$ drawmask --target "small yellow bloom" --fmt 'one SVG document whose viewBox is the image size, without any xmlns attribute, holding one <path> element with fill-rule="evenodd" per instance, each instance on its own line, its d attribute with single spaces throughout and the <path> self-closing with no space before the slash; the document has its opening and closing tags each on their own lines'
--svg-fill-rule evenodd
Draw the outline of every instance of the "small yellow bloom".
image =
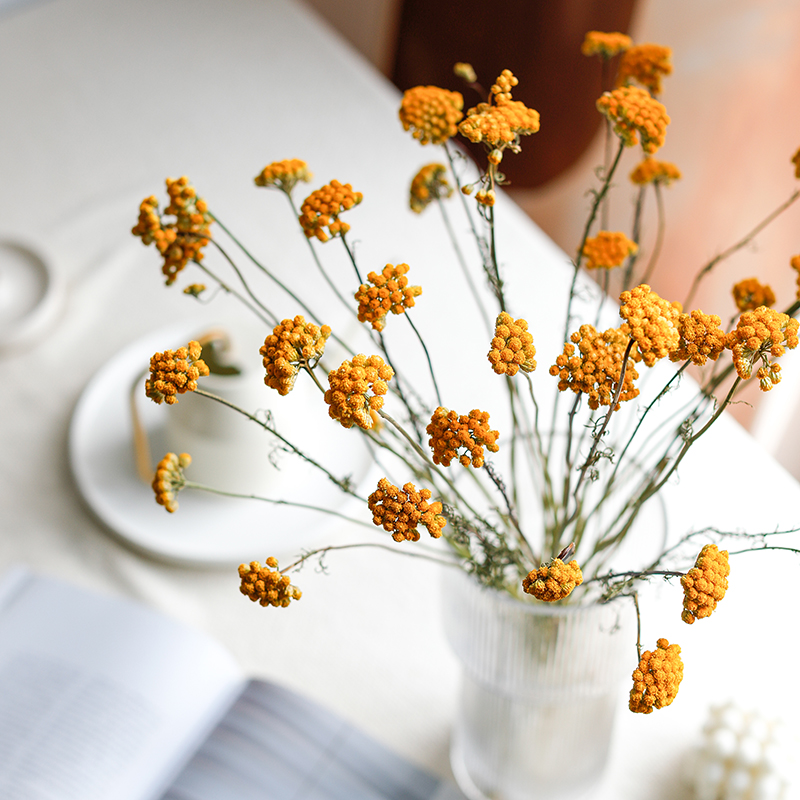
<svg viewBox="0 0 800 800">
<path fill-rule="evenodd" d="M 331 237 L 339 236 L 348 232 L 350 228 L 349 224 L 341 221 L 339 217 L 344 211 L 348 210 L 362 202 L 363 198 L 362 193 L 353 191 L 350 184 L 343 184 L 334 180 L 307 196 L 301 207 L 301 213 L 299 221 L 307 238 L 315 237 L 324 243 Z"/>
<path fill-rule="evenodd" d="M 259 562 L 254 561 L 249 564 L 241 564 L 238 569 L 240 580 L 240 592 L 262 606 L 287 607 L 292 600 L 298 600 L 302 597 L 302 593 L 298 587 L 292 585 L 289 576 L 280 572 L 278 568 L 278 560 L 273 557 L 268 557 L 263 567 Z"/>
<path fill-rule="evenodd" d="M 523 590 L 540 600 L 547 602 L 554 602 L 568 597 L 576 587 L 583 582 L 582 572 L 577 562 L 573 560 L 565 564 L 560 558 L 556 558 L 538 569 L 532 570 L 523 580 Z"/>
<path fill-rule="evenodd" d="M 438 199 L 442 199 L 452 196 L 453 190 L 446 179 L 447 168 L 442 164 L 434 163 L 422 167 L 412 180 L 410 188 L 410 198 L 409 202 L 411 210 L 418 214 L 425 210 L 431 203 Z"/>
<path fill-rule="evenodd" d="M 455 75 L 469 84 L 474 84 L 477 80 L 477 76 L 474 69 L 470 63 L 462 62 L 457 62 L 454 66 L 453 71 Z"/>
<path fill-rule="evenodd" d="M 374 329 L 380 331 L 384 330 L 387 313 L 401 314 L 415 305 L 415 297 L 421 296 L 422 288 L 418 286 L 409 286 L 406 274 L 410 267 L 406 264 L 392 265 L 387 263 L 381 274 L 370 272 L 367 277 L 372 286 L 363 283 L 355 294 L 355 298 L 358 303 L 358 319 L 362 322 L 370 322 Z"/>
<path fill-rule="evenodd" d="M 635 340 L 643 360 L 648 367 L 652 367 L 656 361 L 667 356 L 680 345 L 680 334 L 678 326 L 681 312 L 674 305 L 661 298 L 646 284 L 642 284 L 629 291 L 623 292 L 620 296 L 620 315 L 627 323 L 629 335 Z"/>
<path fill-rule="evenodd" d="M 432 538 L 440 538 L 442 530 L 446 524 L 446 520 L 442 515 L 442 502 L 428 503 L 432 495 L 429 489 L 417 490 L 413 483 L 406 483 L 401 490 L 389 482 L 385 477 L 379 480 L 377 489 L 368 497 L 368 506 L 373 515 L 374 524 L 392 533 L 392 537 L 396 542 L 409 541 L 418 541 L 419 535 L 417 527 L 424 524 Z"/>
<path fill-rule="evenodd" d="M 201 283 L 193 283 L 186 286 L 183 291 L 186 294 L 197 298 L 204 292 L 206 291 L 206 285 Z"/>
<path fill-rule="evenodd" d="M 329 416 L 341 423 L 343 427 L 350 428 L 355 424 L 368 431 L 374 424 L 372 413 L 383 407 L 383 400 L 388 390 L 388 382 L 394 375 L 394 371 L 378 355 L 366 356 L 358 353 L 351 361 L 347 360 L 336 370 L 330 372 L 328 377 L 330 389 L 325 392 L 324 398 L 329 407 Z"/>
<path fill-rule="evenodd" d="M 262 363 L 266 370 L 264 381 L 267 386 L 277 390 L 280 395 L 285 396 L 292 390 L 300 368 L 314 365 L 323 355 L 326 342 L 331 333 L 331 328 L 325 324 L 321 327 L 307 322 L 301 314 L 292 319 L 284 319 L 265 340 L 264 344 L 259 351 L 263 358 Z"/>
<path fill-rule="evenodd" d="M 616 83 L 616 87 L 625 86 L 632 80 L 646 87 L 652 94 L 659 95 L 662 90 L 661 78 L 672 74 L 672 67 L 671 60 L 672 52 L 670 48 L 650 43 L 630 47 L 624 52 L 619 63 Z"/>
<path fill-rule="evenodd" d="M 659 638 L 655 650 L 643 652 L 637 669 L 632 673 L 633 685 L 630 694 L 629 707 L 632 712 L 648 714 L 657 709 L 670 705 L 677 695 L 683 675 L 683 663 L 680 656 L 681 648 L 676 644 L 671 645 L 667 639 Z"/>
<path fill-rule="evenodd" d="M 186 347 L 182 347 L 175 351 L 169 350 L 154 354 L 150 361 L 150 375 L 145 384 L 145 395 L 158 404 L 164 402 L 170 405 L 178 402 L 177 394 L 196 390 L 199 377 L 209 375 L 209 369 L 201 357 L 201 347 L 197 341 L 190 341 Z"/>
<path fill-rule="evenodd" d="M 701 550 L 692 569 L 681 578 L 684 594 L 682 620 L 688 624 L 693 624 L 695 620 L 710 616 L 719 601 L 723 599 L 728 587 L 728 577 L 730 570 L 727 550 L 720 551 L 715 544 L 707 544 Z"/>
<path fill-rule="evenodd" d="M 644 185 L 648 183 L 670 185 L 673 181 L 681 179 L 682 175 L 680 171 L 672 162 L 660 161 L 650 157 L 646 157 L 630 174 L 630 180 L 635 184 L 640 185 Z"/>
<path fill-rule="evenodd" d="M 794 155 L 791 160 L 795 167 L 795 177 L 800 179 L 800 148 Z"/>
<path fill-rule="evenodd" d="M 178 493 L 185 485 L 184 469 L 191 464 L 192 458 L 187 452 L 179 455 L 170 452 L 164 456 L 157 466 L 154 479 L 151 485 L 155 493 L 156 502 L 164 507 L 168 512 L 173 513 L 178 509 L 178 503 L 175 498 Z"/>
<path fill-rule="evenodd" d="M 614 125 L 614 131 L 622 140 L 626 146 L 634 146 L 641 139 L 642 149 L 649 154 L 653 154 L 664 144 L 667 124 L 671 121 L 663 105 L 652 97 L 645 89 L 631 86 L 624 86 L 603 94 L 597 101 L 597 107 Z"/>
<path fill-rule="evenodd" d="M 489 413 L 474 409 L 467 415 L 461 415 L 439 406 L 434 412 L 426 430 L 430 437 L 429 445 L 432 449 L 434 463 L 449 466 L 452 460 L 457 458 L 463 466 L 483 467 L 484 461 L 484 449 L 497 453 L 499 448 L 496 443 L 499 433 L 490 429 L 488 425 Z"/>
<path fill-rule="evenodd" d="M 399 117 L 404 129 L 412 132 L 412 136 L 423 144 L 442 144 L 457 133 L 457 126 L 463 116 L 463 96 L 458 92 L 453 92 L 434 86 L 418 86 L 404 92 L 399 111 Z"/>
<path fill-rule="evenodd" d="M 496 319 L 495 334 L 487 357 L 495 373 L 511 376 L 516 375 L 520 368 L 525 372 L 531 372 L 535 370 L 536 366 L 535 356 L 536 350 L 533 344 L 533 338 L 528 329 L 528 322 L 523 319 L 514 320 L 507 312 L 501 312 Z"/>
<path fill-rule="evenodd" d="M 587 269 L 596 269 L 601 268 L 609 270 L 622 265 L 626 258 L 638 252 L 638 245 L 627 237 L 624 233 L 600 230 L 596 237 L 587 238 L 581 253 L 587 260 L 585 265 Z"/>
<path fill-rule="evenodd" d="M 605 59 L 611 58 L 621 52 L 625 51 L 631 47 L 632 41 L 631 37 L 619 32 L 610 32 L 590 31 L 586 33 L 584 41 L 581 47 L 581 53 L 587 56 L 598 55 Z"/>
<path fill-rule="evenodd" d="M 753 310 L 761 305 L 770 307 L 774 304 L 776 299 L 773 291 L 769 285 L 762 284 L 755 278 L 749 278 L 741 281 L 734 285 L 732 292 L 737 308 L 741 311 Z"/>
<path fill-rule="evenodd" d="M 800 299 L 800 255 L 796 255 L 791 258 L 790 263 L 791 267 L 798 272 L 797 283 L 797 299 Z"/>
<path fill-rule="evenodd" d="M 298 181 L 309 182 L 314 175 L 308 170 L 306 162 L 298 159 L 290 159 L 271 163 L 265 167 L 259 175 L 254 178 L 254 182 L 257 186 L 266 188 L 273 187 L 290 194 Z"/>
<path fill-rule="evenodd" d="M 720 325 L 723 321 L 715 314 L 705 314 L 698 309 L 690 314 L 681 314 L 678 320 L 678 330 L 680 334 L 680 342 L 675 350 L 671 350 L 669 354 L 669 361 L 687 361 L 691 359 L 692 363 L 700 367 L 709 359 L 716 361 L 724 349 L 727 338 Z"/>
</svg>

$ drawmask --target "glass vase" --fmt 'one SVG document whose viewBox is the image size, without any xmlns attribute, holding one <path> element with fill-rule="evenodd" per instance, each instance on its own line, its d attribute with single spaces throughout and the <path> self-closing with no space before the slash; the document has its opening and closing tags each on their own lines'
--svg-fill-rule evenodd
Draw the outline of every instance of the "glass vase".
<svg viewBox="0 0 800 800">
<path fill-rule="evenodd" d="M 462 666 L 461 692 L 451 740 L 451 765 L 460 788 L 472 800 L 577 800 L 596 790 L 608 758 L 616 711 L 626 703 L 623 685 L 635 666 L 636 621 L 633 605 L 621 599 L 604 605 L 593 603 L 552 604 L 517 599 L 504 592 L 485 589 L 459 569 L 446 569 L 443 603 L 445 632 Z"/>
</svg>

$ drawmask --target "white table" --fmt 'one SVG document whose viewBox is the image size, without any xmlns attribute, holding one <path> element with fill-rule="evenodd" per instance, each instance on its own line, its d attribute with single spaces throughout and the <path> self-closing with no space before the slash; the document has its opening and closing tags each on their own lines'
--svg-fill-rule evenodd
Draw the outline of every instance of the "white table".
<svg viewBox="0 0 800 800">
<path fill-rule="evenodd" d="M 361 262 L 373 270 L 388 262 L 432 265 L 425 286 L 440 287 L 439 264 L 453 264 L 434 217 L 415 219 L 406 209 L 406 183 L 422 164 L 441 157 L 404 134 L 396 118 L 399 94 L 300 5 L 289 0 L 181 0 L 108 3 L 101 0 L 51 0 L 0 18 L 0 106 L 3 110 L 0 211 L 0 234 L 28 239 L 48 251 L 67 286 L 66 304 L 48 336 L 33 348 L 3 358 L 0 400 L 0 569 L 18 561 L 79 583 L 125 594 L 208 631 L 229 646 L 247 671 L 278 680 L 324 702 L 415 762 L 448 775 L 448 729 L 455 702 L 458 668 L 439 627 L 437 567 L 377 552 L 355 551 L 329 558 L 330 575 L 302 572 L 303 601 L 288 611 L 263 610 L 240 597 L 231 570 L 181 568 L 139 556 L 110 536 L 82 503 L 68 471 L 66 432 L 73 406 L 90 376 L 120 348 L 166 322 L 198 319 L 199 307 L 163 288 L 155 253 L 128 235 L 140 200 L 153 192 L 162 197 L 164 176 L 187 174 L 216 212 L 283 272 L 307 261 L 306 244 L 289 225 L 280 197 L 252 189 L 252 177 L 269 161 L 299 156 L 316 172 L 315 186 L 336 177 L 364 193 L 365 201 L 352 217 Z M 799 702 L 785 682 L 797 647 L 793 638 L 794 564 L 767 553 L 740 558 L 741 571 L 781 562 L 787 569 L 787 584 L 774 586 L 774 610 L 755 605 L 735 573 L 723 612 L 699 634 L 653 603 L 645 607 L 644 642 L 664 636 L 683 645 L 687 674 L 676 705 L 646 718 L 621 712 L 611 768 L 597 798 L 638 798 L 659 780 L 664 798 L 681 796 L 676 770 L 711 703 L 730 699 L 796 720 Z M 679 486 L 669 494 L 671 524 L 677 532 L 708 524 L 761 531 L 797 523 L 800 489 L 734 422 L 723 421 L 685 462 Z M 558 271 L 566 260 L 512 205 L 503 199 L 498 208 L 505 258 Z M 714 681 L 708 680 L 723 651 L 736 647 Z"/>
</svg>

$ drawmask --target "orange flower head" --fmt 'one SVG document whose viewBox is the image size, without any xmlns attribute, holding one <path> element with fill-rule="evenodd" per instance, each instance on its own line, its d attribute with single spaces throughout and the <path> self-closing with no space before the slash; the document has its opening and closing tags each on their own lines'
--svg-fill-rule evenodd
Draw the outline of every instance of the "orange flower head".
<svg viewBox="0 0 800 800">
<path fill-rule="evenodd" d="M 774 304 L 776 299 L 773 291 L 769 285 L 762 284 L 755 278 L 749 278 L 741 281 L 733 286 L 732 292 L 737 308 L 741 311 L 746 311 L 753 310 L 761 306 L 766 306 L 770 307 Z"/>
<path fill-rule="evenodd" d="M 431 144 L 443 144 L 457 132 L 457 125 L 463 117 L 463 96 L 458 92 L 449 91 L 435 86 L 418 86 L 404 92 L 399 111 L 399 117 L 404 129 L 412 132 L 412 136 L 423 145 Z"/>
<path fill-rule="evenodd" d="M 681 649 L 679 645 L 669 643 L 667 639 L 661 637 L 657 642 L 657 648 L 652 651 L 644 651 L 637 667 L 632 674 L 633 684 L 630 694 L 629 707 L 632 712 L 648 714 L 654 710 L 669 706 L 677 695 L 683 675 L 683 663 L 680 655 Z"/>
<path fill-rule="evenodd" d="M 453 70 L 454 74 L 468 84 L 474 84 L 477 80 L 477 76 L 472 64 L 465 62 L 458 62 L 454 65 Z"/>
<path fill-rule="evenodd" d="M 280 395 L 285 396 L 293 389 L 300 368 L 313 367 L 323 354 L 326 342 L 331 333 L 331 328 L 325 324 L 321 327 L 307 322 L 301 314 L 292 319 L 284 319 L 265 340 L 264 345 L 259 349 L 266 372 L 264 381 L 267 386 L 277 390 Z"/>
<path fill-rule="evenodd" d="M 669 186 L 673 181 L 681 179 L 682 175 L 680 171 L 675 165 L 670 162 L 656 160 L 650 156 L 641 161 L 637 166 L 630 174 L 630 180 L 637 185 L 644 185 L 650 183 Z"/>
<path fill-rule="evenodd" d="M 392 265 L 387 263 L 381 274 L 370 272 L 367 277 L 370 284 L 362 284 L 354 295 L 358 305 L 358 319 L 362 322 L 370 322 L 374 329 L 380 331 L 384 330 L 387 313 L 401 314 L 415 305 L 415 298 L 421 295 L 423 289 L 419 286 L 409 286 L 406 274 L 410 267 L 406 264 Z"/>
<path fill-rule="evenodd" d="M 688 624 L 693 624 L 695 620 L 707 617 L 715 610 L 717 603 L 723 599 L 728 587 L 728 577 L 730 570 L 727 550 L 720 551 L 715 544 L 707 544 L 702 549 L 696 560 L 694 567 L 681 577 L 684 594 L 682 620 Z"/>
<path fill-rule="evenodd" d="M 385 477 L 378 481 L 377 489 L 368 497 L 368 506 L 373 515 L 373 523 L 391 533 L 395 542 L 410 541 L 418 541 L 419 533 L 417 529 L 420 524 L 426 527 L 431 537 L 440 539 L 442 530 L 446 524 L 446 520 L 442 513 L 442 502 L 429 503 L 431 492 L 427 489 L 418 490 L 411 482 L 405 484 L 402 490 L 390 483 Z"/>
<path fill-rule="evenodd" d="M 650 95 L 646 90 L 632 86 L 624 86 L 603 94 L 597 101 L 597 107 L 614 125 L 614 132 L 619 136 L 626 146 L 634 146 L 641 139 L 642 149 L 649 154 L 655 153 L 664 143 L 666 135 L 666 128 L 670 121 L 664 106 Z"/>
<path fill-rule="evenodd" d="M 669 353 L 670 360 L 674 362 L 682 362 L 688 360 L 699 366 L 704 365 L 709 358 L 715 362 L 726 346 L 726 334 L 721 328 L 721 319 L 716 315 L 708 315 L 699 310 L 695 310 L 688 314 L 682 313 L 679 318 L 678 325 L 680 340 L 678 347 Z"/>
<path fill-rule="evenodd" d="M 362 193 L 353 191 L 350 184 L 343 184 L 334 180 L 307 196 L 301 207 L 301 213 L 299 221 L 307 238 L 315 237 L 322 242 L 328 241 L 330 237 L 342 236 L 350 230 L 349 224 L 341 221 L 339 217 L 344 211 L 352 208 L 363 200 Z"/>
<path fill-rule="evenodd" d="M 611 405 L 620 377 L 624 355 L 629 339 L 628 334 L 619 329 L 609 329 L 601 333 L 589 324 L 584 324 L 571 337 L 571 342 L 565 343 L 563 353 L 557 357 L 555 364 L 549 370 L 550 374 L 559 378 L 558 388 L 560 392 L 569 389 L 575 393 L 587 395 L 589 407 L 593 410 Z M 640 376 L 633 363 L 642 359 L 634 348 L 627 363 L 621 391 L 614 410 L 619 410 L 620 403 L 633 399 L 640 394 L 634 383 Z"/>
<path fill-rule="evenodd" d="M 499 433 L 490 429 L 488 423 L 490 415 L 475 408 L 467 415 L 461 415 L 439 406 L 434 412 L 426 430 L 430 437 L 429 445 L 432 449 L 434 463 L 449 466 L 452 460 L 457 458 L 461 465 L 479 468 L 484 464 L 484 451 L 498 452 L 499 448 L 496 443 Z"/>
<path fill-rule="evenodd" d="M 290 159 L 271 163 L 264 168 L 261 173 L 253 179 L 256 186 L 268 188 L 274 187 L 290 195 L 295 185 L 300 181 L 307 182 L 314 176 L 308 169 L 306 162 L 298 159 Z"/>
<path fill-rule="evenodd" d="M 184 471 L 191 463 L 191 457 L 187 452 L 179 455 L 170 452 L 158 463 L 153 481 L 151 485 L 154 491 L 156 502 L 164 507 L 168 512 L 173 513 L 179 508 L 176 496 L 185 485 L 186 481 Z"/>
<path fill-rule="evenodd" d="M 619 32 L 610 32 L 590 31 L 585 34 L 584 42 L 581 47 L 582 54 L 589 56 L 597 55 L 604 59 L 608 59 L 616 55 L 629 49 L 632 45 L 632 41 L 631 37 Z"/>
<path fill-rule="evenodd" d="M 431 163 L 421 168 L 412 180 L 410 188 L 410 198 L 409 202 L 411 210 L 418 214 L 422 213 L 431 203 L 438 199 L 444 199 L 450 197 L 454 191 L 445 178 L 447 170 L 443 164 Z"/>
<path fill-rule="evenodd" d="M 165 403 L 170 405 L 178 402 L 178 394 L 196 390 L 199 377 L 209 375 L 209 369 L 201 357 L 201 347 L 197 341 L 190 341 L 186 347 L 182 347 L 175 351 L 169 350 L 154 354 L 150 360 L 150 375 L 145 384 L 145 394 L 157 404 Z"/>
<path fill-rule="evenodd" d="M 520 368 L 525 372 L 531 372 L 535 370 L 536 366 L 535 356 L 536 350 L 533 344 L 533 338 L 528 329 L 528 322 L 523 319 L 514 320 L 507 312 L 501 312 L 496 319 L 495 334 L 491 344 L 491 349 L 487 356 L 492 368 L 496 374 L 515 376 Z"/>
<path fill-rule="evenodd" d="M 383 405 L 383 401 L 388 389 L 388 382 L 394 375 L 392 368 L 386 364 L 380 356 L 357 354 L 350 360 L 345 360 L 338 369 L 330 372 L 328 378 L 330 387 L 325 393 L 324 398 L 329 407 L 329 416 L 347 428 L 357 425 L 367 431 L 373 427 L 374 421 L 371 412 L 379 410 Z"/>
<path fill-rule="evenodd" d="M 624 291 L 620 296 L 621 305 L 620 315 L 627 323 L 629 334 L 635 341 L 643 360 L 648 367 L 652 367 L 656 361 L 669 355 L 671 351 L 677 349 L 680 343 L 680 335 L 678 325 L 681 312 L 672 304 L 661 298 L 646 284 L 642 284 L 629 291 Z"/>
<path fill-rule="evenodd" d="M 523 590 L 540 600 L 547 602 L 553 602 L 561 600 L 569 596 L 575 588 L 583 582 L 582 572 L 577 562 L 573 560 L 565 564 L 560 558 L 555 558 L 545 565 L 531 571 L 523 580 Z"/>
<path fill-rule="evenodd" d="M 257 560 L 246 564 L 241 564 L 238 569 L 240 580 L 240 592 L 254 602 L 258 602 L 263 607 L 269 606 L 276 607 L 287 607 L 292 600 L 298 600 L 302 597 L 302 593 L 298 587 L 292 585 L 288 575 L 280 572 L 277 559 L 273 557 L 268 557 L 263 567 Z"/>
<path fill-rule="evenodd" d="M 587 259 L 585 265 L 587 269 L 596 269 L 601 268 L 609 270 L 622 265 L 627 257 L 638 253 L 638 245 L 627 237 L 624 233 L 600 230 L 596 237 L 587 238 L 582 250 L 582 255 Z"/>
<path fill-rule="evenodd" d="M 616 81 L 616 87 L 624 86 L 634 81 L 648 89 L 652 94 L 657 95 L 661 93 L 662 89 L 661 78 L 672 74 L 671 58 L 672 52 L 670 48 L 654 44 L 643 44 L 633 46 L 626 50 L 620 59 Z"/>
</svg>

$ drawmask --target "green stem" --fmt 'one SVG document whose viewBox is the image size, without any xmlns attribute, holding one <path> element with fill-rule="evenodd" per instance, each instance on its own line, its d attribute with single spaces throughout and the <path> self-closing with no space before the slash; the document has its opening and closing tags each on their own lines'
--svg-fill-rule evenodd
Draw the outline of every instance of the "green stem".
<svg viewBox="0 0 800 800">
<path fill-rule="evenodd" d="M 442 401 L 438 385 L 436 379 L 432 362 L 426 345 L 419 331 L 413 322 L 408 312 L 404 314 L 412 329 L 416 335 L 423 349 L 427 362 L 429 370 L 434 387 L 438 406 L 442 406 Z"/>
</svg>

